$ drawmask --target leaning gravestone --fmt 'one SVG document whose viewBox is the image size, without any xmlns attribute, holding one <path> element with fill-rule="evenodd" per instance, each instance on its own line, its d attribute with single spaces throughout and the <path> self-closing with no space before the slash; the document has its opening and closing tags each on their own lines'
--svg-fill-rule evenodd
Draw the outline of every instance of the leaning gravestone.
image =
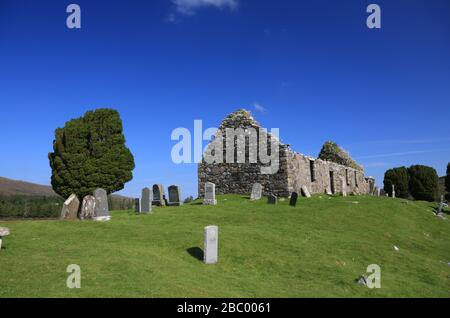
<svg viewBox="0 0 450 318">
<path fill-rule="evenodd" d="M 301 194 L 305 197 L 310 198 L 311 196 L 311 195 L 307 187 L 305 185 L 301 187 Z"/>
<path fill-rule="evenodd" d="M 344 178 L 341 178 L 341 195 L 344 197 L 348 196 L 347 195 L 347 186 L 346 182 Z"/>
<path fill-rule="evenodd" d="M 0 227 L 0 250 L 1 252 L 2 242 L 3 237 L 10 235 L 10 230 L 8 228 L 4 227 Z"/>
<path fill-rule="evenodd" d="M 98 221 L 107 221 L 111 219 L 110 213 L 109 212 L 108 201 L 107 192 L 103 189 L 99 188 L 94 191 L 94 197 L 96 198 L 95 213 L 93 220 Z"/>
<path fill-rule="evenodd" d="M 206 182 L 205 185 L 205 195 L 203 203 L 205 205 L 216 205 L 217 203 L 217 201 L 215 195 L 215 184 L 210 182 Z"/>
<path fill-rule="evenodd" d="M 262 196 L 262 185 L 259 183 L 254 183 L 252 187 L 252 189 L 250 199 L 253 200 L 260 200 Z"/>
<path fill-rule="evenodd" d="M 80 215 L 80 219 L 83 220 L 93 219 L 95 216 L 95 209 L 97 204 L 97 200 L 94 196 L 88 195 L 83 198 L 82 206 L 81 208 Z"/>
<path fill-rule="evenodd" d="M 271 204 L 277 204 L 277 197 L 275 195 L 271 194 L 268 197 L 268 202 L 266 203 Z"/>
<path fill-rule="evenodd" d="M 218 226 L 212 225 L 204 228 L 204 263 L 207 264 L 214 264 L 218 262 Z"/>
<path fill-rule="evenodd" d="M 298 199 L 298 193 L 296 192 L 292 192 L 289 205 L 295 207 Z"/>
<path fill-rule="evenodd" d="M 168 187 L 169 202 L 167 203 L 171 206 L 178 206 L 182 205 L 181 198 L 181 193 L 179 187 L 175 185 L 172 185 Z"/>
<path fill-rule="evenodd" d="M 78 212 L 80 204 L 79 200 L 75 194 L 73 194 L 69 196 L 69 198 L 63 203 L 63 207 L 61 213 L 61 219 L 77 219 L 78 215 Z"/>
<path fill-rule="evenodd" d="M 152 204 L 156 206 L 163 206 L 165 205 L 164 194 L 164 190 L 162 185 L 160 184 L 154 184 L 152 188 L 153 195 L 153 199 Z"/>
<path fill-rule="evenodd" d="M 135 211 L 136 213 L 140 213 L 140 200 L 139 198 L 135 198 Z"/>
<path fill-rule="evenodd" d="M 151 192 L 149 188 L 144 188 L 142 191 L 141 203 L 140 212 L 146 214 L 151 212 L 152 208 L 152 203 Z"/>
</svg>

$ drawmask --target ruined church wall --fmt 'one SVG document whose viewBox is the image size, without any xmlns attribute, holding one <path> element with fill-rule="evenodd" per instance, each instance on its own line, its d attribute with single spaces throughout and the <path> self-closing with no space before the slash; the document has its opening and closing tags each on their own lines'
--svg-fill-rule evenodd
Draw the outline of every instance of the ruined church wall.
<svg viewBox="0 0 450 318">
<path fill-rule="evenodd" d="M 341 177 L 346 185 L 347 194 L 367 194 L 369 191 L 369 185 L 364 176 L 364 172 L 332 162 L 314 158 L 299 154 L 289 150 L 287 154 L 288 182 L 288 192 L 296 192 L 301 193 L 301 187 L 305 185 L 311 194 L 322 193 L 327 192 L 327 189 L 335 193 L 342 193 Z M 330 171 L 333 172 L 333 177 L 330 176 Z M 310 166 L 313 161 L 313 168 Z M 311 177 L 313 173 L 314 178 Z"/>
<path fill-rule="evenodd" d="M 204 162 L 200 163 L 198 167 L 198 189 L 199 197 L 204 197 L 204 187 L 206 182 L 213 182 L 216 186 L 216 194 L 240 194 L 248 196 L 251 192 L 253 183 L 260 183 L 263 187 L 263 195 L 268 195 L 272 193 L 283 198 L 289 196 L 288 183 L 287 155 L 286 146 L 280 146 L 279 170 L 274 174 L 261 174 L 261 169 L 262 165 L 259 163 L 230 163 L 208 164 Z"/>
</svg>

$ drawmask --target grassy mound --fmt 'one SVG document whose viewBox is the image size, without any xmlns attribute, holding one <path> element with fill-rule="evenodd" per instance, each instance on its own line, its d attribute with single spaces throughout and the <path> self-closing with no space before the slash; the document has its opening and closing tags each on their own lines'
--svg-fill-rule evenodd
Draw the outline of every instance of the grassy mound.
<svg viewBox="0 0 450 318">
<path fill-rule="evenodd" d="M 253 202 L 243 196 L 227 195 L 218 197 L 218 206 L 203 206 L 199 201 L 180 207 L 154 208 L 154 215 L 138 215 L 130 211 L 114 212 L 112 221 L 105 223 L 49 220 L 33 221 L 0 221 L 0 226 L 10 227 L 12 234 L 4 239 L 4 248 L 0 253 L 0 297 L 271 297 L 450 297 L 450 221 L 435 217 L 432 212 L 433 204 L 422 202 L 408 202 L 398 199 L 370 197 L 336 197 L 316 196 L 310 199 L 300 198 L 296 208 L 290 207 L 286 200 L 275 206 L 266 204 L 265 200 Z M 219 225 L 219 264 L 205 265 L 201 262 L 203 243 L 203 227 L 211 224 Z M 370 289 L 355 282 L 370 264 L 378 264 L 381 268 L 381 289 Z M 68 289 L 66 286 L 68 264 L 81 265 L 81 289 Z"/>
</svg>

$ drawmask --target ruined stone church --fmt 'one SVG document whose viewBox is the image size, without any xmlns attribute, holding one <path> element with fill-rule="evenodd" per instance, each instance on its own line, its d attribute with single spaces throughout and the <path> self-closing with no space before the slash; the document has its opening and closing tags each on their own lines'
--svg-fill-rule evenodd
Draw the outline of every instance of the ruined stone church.
<svg viewBox="0 0 450 318">
<path fill-rule="evenodd" d="M 227 130 L 240 128 L 244 130 L 253 129 L 257 130 L 260 137 L 271 139 L 276 138 L 278 142 L 279 159 L 277 173 L 269 174 L 261 174 L 261 168 L 265 165 L 260 162 L 251 162 L 247 160 L 243 163 L 214 162 L 210 163 L 205 160 L 205 153 L 202 162 L 198 165 L 198 190 L 200 198 L 204 196 L 204 188 L 206 181 L 216 184 L 216 194 L 237 194 L 250 195 L 253 183 L 260 183 L 263 188 L 263 195 L 273 194 L 280 197 L 288 197 L 293 192 L 302 193 L 302 187 L 312 194 L 323 193 L 336 194 L 344 192 L 351 194 L 370 194 L 374 187 L 374 179 L 370 177 L 366 178 L 363 170 L 315 158 L 298 153 L 292 150 L 289 145 L 283 143 L 271 134 L 263 130 L 257 121 L 252 117 L 250 112 L 245 110 L 239 110 L 228 115 L 223 121 L 217 131 L 215 138 L 221 134 L 224 138 Z M 249 159 L 249 140 L 245 139 L 245 158 Z M 237 154 L 236 139 L 232 151 L 236 159 Z M 224 142 L 223 147 L 224 157 L 229 145 Z M 212 141 L 205 152 L 211 151 Z M 258 148 L 261 139 L 258 138 Z"/>
</svg>

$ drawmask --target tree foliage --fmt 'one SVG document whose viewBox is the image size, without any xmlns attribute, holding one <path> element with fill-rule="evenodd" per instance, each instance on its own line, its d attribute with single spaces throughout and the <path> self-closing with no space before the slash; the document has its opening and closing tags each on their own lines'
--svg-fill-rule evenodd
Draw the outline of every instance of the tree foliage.
<svg viewBox="0 0 450 318">
<path fill-rule="evenodd" d="M 74 193 L 81 199 L 86 195 L 91 194 L 97 188 L 104 188 L 108 194 L 123 189 L 125 183 L 132 179 L 132 171 L 135 167 L 133 155 L 126 146 L 120 114 L 116 110 L 108 109 L 99 109 L 87 112 L 83 117 L 68 121 L 63 128 L 56 129 L 53 145 L 54 152 L 48 154 L 52 172 L 51 181 L 54 191 L 65 198 Z"/>
<path fill-rule="evenodd" d="M 354 161 L 350 156 L 348 152 L 343 149 L 333 141 L 328 141 L 324 143 L 324 144 L 319 154 L 318 158 L 324 160 L 331 161 L 343 165 L 359 170 L 363 170 L 361 166 Z"/>
<path fill-rule="evenodd" d="M 395 186 L 396 197 L 404 198 L 408 198 L 409 194 L 409 178 L 408 169 L 405 167 L 400 167 L 396 168 L 390 169 L 385 172 L 384 179 L 384 188 L 385 192 L 392 196 L 392 185 L 396 185 Z"/>
<path fill-rule="evenodd" d="M 450 161 L 447 166 L 446 174 L 445 185 L 446 190 L 447 194 L 447 199 L 450 199 Z"/>
<path fill-rule="evenodd" d="M 408 170 L 410 178 L 409 179 L 409 190 L 414 199 L 418 200 L 433 201 L 437 198 L 438 194 L 438 185 L 439 179 L 436 170 L 431 167 L 420 165 L 413 165 Z"/>
</svg>

